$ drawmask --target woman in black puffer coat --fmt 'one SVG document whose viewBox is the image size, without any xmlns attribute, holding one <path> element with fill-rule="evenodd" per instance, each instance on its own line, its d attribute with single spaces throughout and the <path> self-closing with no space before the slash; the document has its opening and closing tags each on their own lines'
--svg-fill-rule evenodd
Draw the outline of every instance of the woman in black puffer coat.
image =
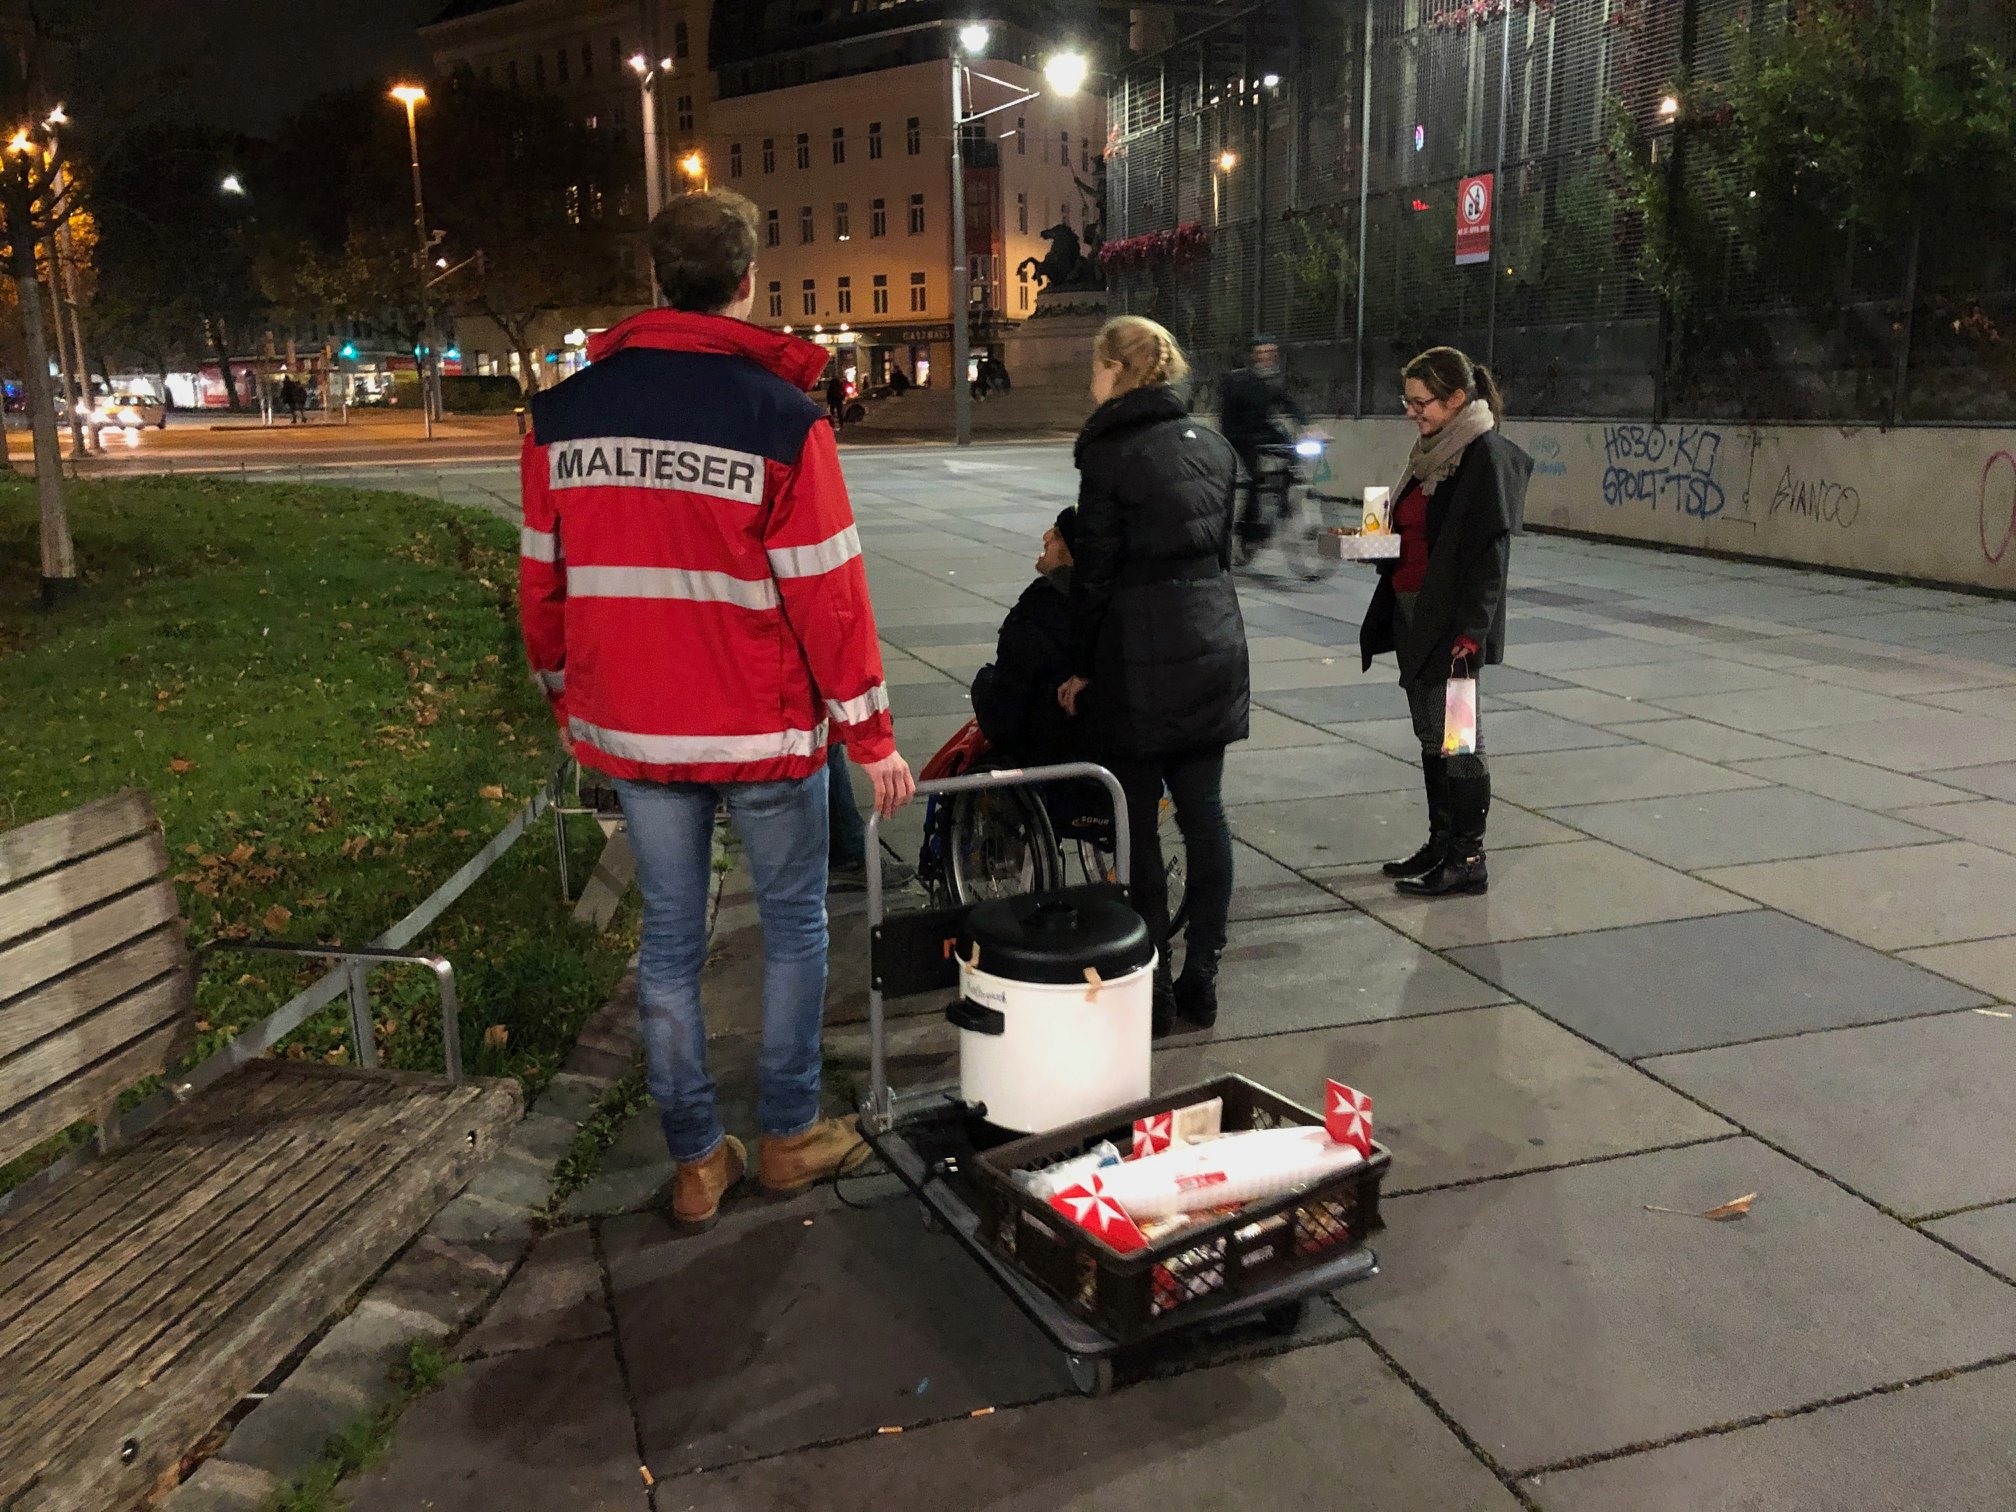
<svg viewBox="0 0 2016 1512">
<path fill-rule="evenodd" d="M 1131 897 L 1162 951 L 1156 982 L 1156 1030 L 1170 1032 L 1177 1012 L 1201 1028 L 1215 1022 L 1217 965 L 1225 944 L 1233 877 L 1231 841 L 1220 798 L 1225 748 L 1248 734 L 1249 681 L 1246 639 L 1228 556 L 1238 467 L 1232 447 L 1216 432 L 1193 421 L 1178 389 L 1189 369 L 1173 337 L 1153 321 L 1127 315 L 1108 322 L 1095 341 L 1092 392 L 1099 405 L 1081 432 L 1075 452 L 1081 478 L 1070 602 L 1072 676 L 1059 690 L 1060 702 L 1081 721 L 1082 748 L 1113 770 L 1126 789 L 1133 846 Z M 1166 878 L 1157 835 L 1161 796 L 1168 789 L 1187 850 L 1189 914 L 1183 975 L 1171 982 Z"/>
</svg>

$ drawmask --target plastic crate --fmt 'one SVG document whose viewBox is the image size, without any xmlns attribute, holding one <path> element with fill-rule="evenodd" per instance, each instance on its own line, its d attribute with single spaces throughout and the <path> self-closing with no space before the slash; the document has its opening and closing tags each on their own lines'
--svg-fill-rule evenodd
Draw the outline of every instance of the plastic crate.
<svg viewBox="0 0 2016 1512">
<path fill-rule="evenodd" d="M 1376 1143 L 1370 1160 L 1299 1188 L 1248 1203 L 1241 1211 L 1176 1231 L 1141 1251 L 1122 1255 L 1014 1182 L 1011 1172 L 1037 1170 L 1083 1154 L 1105 1139 L 1128 1151 L 1136 1119 L 1218 1097 L 1223 1100 L 1223 1133 L 1322 1123 L 1320 1116 L 1241 1076 L 1230 1075 L 1106 1112 L 1049 1133 L 1024 1138 L 978 1153 L 977 1209 L 984 1241 L 1083 1319 L 1117 1342 L 1127 1343 L 1181 1324 L 1186 1308 L 1221 1303 L 1359 1244 L 1380 1227 L 1379 1192 L 1391 1153 Z"/>
</svg>

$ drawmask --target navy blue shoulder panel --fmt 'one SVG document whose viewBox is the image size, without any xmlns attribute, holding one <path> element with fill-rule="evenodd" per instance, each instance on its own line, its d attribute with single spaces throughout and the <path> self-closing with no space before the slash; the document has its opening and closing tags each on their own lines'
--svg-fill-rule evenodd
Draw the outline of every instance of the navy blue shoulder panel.
<svg viewBox="0 0 2016 1512">
<path fill-rule="evenodd" d="M 823 406 L 753 361 L 733 355 L 630 348 L 597 362 L 560 384 L 533 397 L 531 405 L 534 437 L 541 444 L 607 437 L 629 437 L 709 445 L 756 454 L 788 466 L 799 460 L 808 428 L 824 414 Z"/>
</svg>

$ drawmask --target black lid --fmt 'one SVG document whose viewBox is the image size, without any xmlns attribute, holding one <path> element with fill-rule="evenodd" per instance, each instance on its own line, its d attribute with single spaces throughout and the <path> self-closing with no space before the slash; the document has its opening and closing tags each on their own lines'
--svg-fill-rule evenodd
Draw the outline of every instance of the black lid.
<svg viewBox="0 0 2016 1512">
<path fill-rule="evenodd" d="M 1046 899 L 1028 895 L 981 904 L 972 910 L 958 946 L 960 959 L 971 961 L 976 943 L 980 952 L 977 970 L 1010 980 L 1042 984 L 1063 984 L 1083 981 L 1089 966 L 1103 979 L 1116 979 L 1150 963 L 1155 951 L 1145 922 L 1128 906 L 1115 898 Z"/>
</svg>

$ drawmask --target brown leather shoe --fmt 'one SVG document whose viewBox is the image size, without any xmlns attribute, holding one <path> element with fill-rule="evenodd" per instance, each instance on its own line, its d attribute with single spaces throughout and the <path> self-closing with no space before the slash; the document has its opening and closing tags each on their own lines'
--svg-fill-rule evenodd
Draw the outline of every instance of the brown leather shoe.
<svg viewBox="0 0 2016 1512">
<path fill-rule="evenodd" d="M 774 1195 L 789 1195 L 804 1191 L 817 1182 L 855 1169 L 867 1160 L 870 1150 L 859 1134 L 855 1116 L 842 1119 L 825 1118 L 801 1135 L 784 1138 L 765 1135 L 759 1147 L 759 1181 L 764 1190 Z"/>
<path fill-rule="evenodd" d="M 729 1134 L 713 1154 L 700 1161 L 678 1164 L 671 1185 L 670 1216 L 679 1227 L 697 1233 L 712 1227 L 717 1220 L 721 1199 L 742 1180 L 747 1170 L 746 1150 L 742 1142 Z"/>
</svg>

